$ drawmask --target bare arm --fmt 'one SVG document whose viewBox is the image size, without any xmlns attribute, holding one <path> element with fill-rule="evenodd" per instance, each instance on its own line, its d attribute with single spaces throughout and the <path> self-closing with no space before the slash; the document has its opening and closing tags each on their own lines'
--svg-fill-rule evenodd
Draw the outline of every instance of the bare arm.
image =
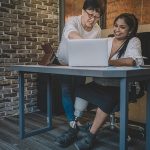
<svg viewBox="0 0 150 150">
<path fill-rule="evenodd" d="M 113 60 L 109 60 L 109 65 L 118 66 L 135 66 L 135 61 L 131 58 L 119 58 L 121 59 Z"/>
<path fill-rule="evenodd" d="M 69 39 L 82 39 L 82 38 L 79 34 L 79 33 L 75 31 L 71 31 L 68 36 Z"/>
</svg>

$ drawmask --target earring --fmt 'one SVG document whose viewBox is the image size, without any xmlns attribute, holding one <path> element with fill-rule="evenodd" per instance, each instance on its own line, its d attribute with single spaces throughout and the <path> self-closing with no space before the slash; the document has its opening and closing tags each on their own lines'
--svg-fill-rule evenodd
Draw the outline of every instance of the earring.
<svg viewBox="0 0 150 150">
<path fill-rule="evenodd" d="M 130 37 L 131 32 L 129 32 L 127 36 L 128 37 Z"/>
<path fill-rule="evenodd" d="M 129 32 L 128 34 L 128 38 L 130 36 L 131 32 Z"/>
</svg>

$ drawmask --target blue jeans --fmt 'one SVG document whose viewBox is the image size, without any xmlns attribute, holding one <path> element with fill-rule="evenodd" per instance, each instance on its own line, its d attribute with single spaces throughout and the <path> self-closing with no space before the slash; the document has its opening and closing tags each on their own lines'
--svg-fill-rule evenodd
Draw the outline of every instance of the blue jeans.
<svg viewBox="0 0 150 150">
<path fill-rule="evenodd" d="M 74 108 L 75 92 L 76 88 L 81 85 L 85 83 L 85 77 L 77 76 L 69 76 L 65 75 L 60 77 L 61 81 L 60 80 L 61 86 L 62 102 L 66 116 L 67 116 L 67 119 L 69 122 L 74 120 L 75 119 L 74 112 Z"/>
</svg>

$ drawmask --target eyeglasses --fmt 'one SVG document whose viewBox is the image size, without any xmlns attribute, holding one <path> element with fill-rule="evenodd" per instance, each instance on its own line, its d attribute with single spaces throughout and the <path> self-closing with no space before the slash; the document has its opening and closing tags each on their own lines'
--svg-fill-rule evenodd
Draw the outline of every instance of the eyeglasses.
<svg viewBox="0 0 150 150">
<path fill-rule="evenodd" d="M 97 11 L 97 15 L 91 14 L 88 12 L 86 11 L 88 10 L 84 10 L 87 14 L 89 18 L 90 19 L 94 18 L 95 19 L 99 19 L 100 17 L 100 13 L 99 15 Z"/>
</svg>

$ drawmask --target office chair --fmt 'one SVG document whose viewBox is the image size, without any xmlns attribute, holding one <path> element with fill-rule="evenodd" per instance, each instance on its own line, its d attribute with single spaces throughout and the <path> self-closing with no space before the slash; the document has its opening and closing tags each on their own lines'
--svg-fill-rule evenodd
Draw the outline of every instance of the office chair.
<svg viewBox="0 0 150 150">
<path fill-rule="evenodd" d="M 143 95 L 144 97 L 144 93 L 145 89 L 144 84 L 143 82 L 137 83 L 138 82 L 132 82 L 131 84 L 130 82 L 129 98 L 129 103 L 133 103 L 137 102 L 137 99 L 142 97 Z M 105 130 L 108 129 L 115 132 L 119 132 L 120 131 L 119 126 L 119 121 L 115 121 L 117 120 L 115 116 L 116 111 L 117 112 L 119 112 L 120 108 L 120 105 L 118 105 L 120 104 L 116 105 L 112 112 L 109 116 L 109 122 L 108 122 L 104 125 L 100 131 L 100 132 Z M 137 136 L 143 138 L 145 137 L 144 132 L 144 128 L 141 126 L 132 124 L 128 124 L 128 127 L 133 130 L 138 131 L 138 135 L 140 136 Z M 135 138 L 133 139 L 131 135 L 129 133 L 127 139 L 127 140 L 130 144 L 133 140 L 135 140 Z M 138 94 L 137 92 L 136 85 L 138 88 L 139 89 L 140 87 L 140 90 L 138 90 Z M 138 83 L 139 85 L 137 85 Z"/>
<path fill-rule="evenodd" d="M 136 103 L 138 99 L 144 96 L 144 92 L 146 89 L 146 83 L 143 81 L 139 81 L 141 82 L 134 82 L 130 83 L 129 99 L 129 103 Z M 137 36 L 140 39 L 141 43 L 142 52 L 142 56 L 146 57 L 147 59 L 144 60 L 144 64 L 149 65 L 150 65 L 150 32 L 141 32 L 143 33 L 138 33 Z M 109 117 L 109 123 L 103 126 L 102 131 L 106 129 L 109 129 L 113 131 L 119 131 L 119 123 L 116 123 L 116 121 L 115 112 L 119 112 L 120 105 L 116 105 L 116 106 L 112 112 Z M 128 127 L 131 129 L 138 131 L 139 137 L 143 138 L 145 137 L 144 128 L 141 126 L 132 124 L 128 124 Z M 129 134 L 127 140 L 129 142 L 133 141 L 132 140 L 132 138 Z"/>
</svg>

